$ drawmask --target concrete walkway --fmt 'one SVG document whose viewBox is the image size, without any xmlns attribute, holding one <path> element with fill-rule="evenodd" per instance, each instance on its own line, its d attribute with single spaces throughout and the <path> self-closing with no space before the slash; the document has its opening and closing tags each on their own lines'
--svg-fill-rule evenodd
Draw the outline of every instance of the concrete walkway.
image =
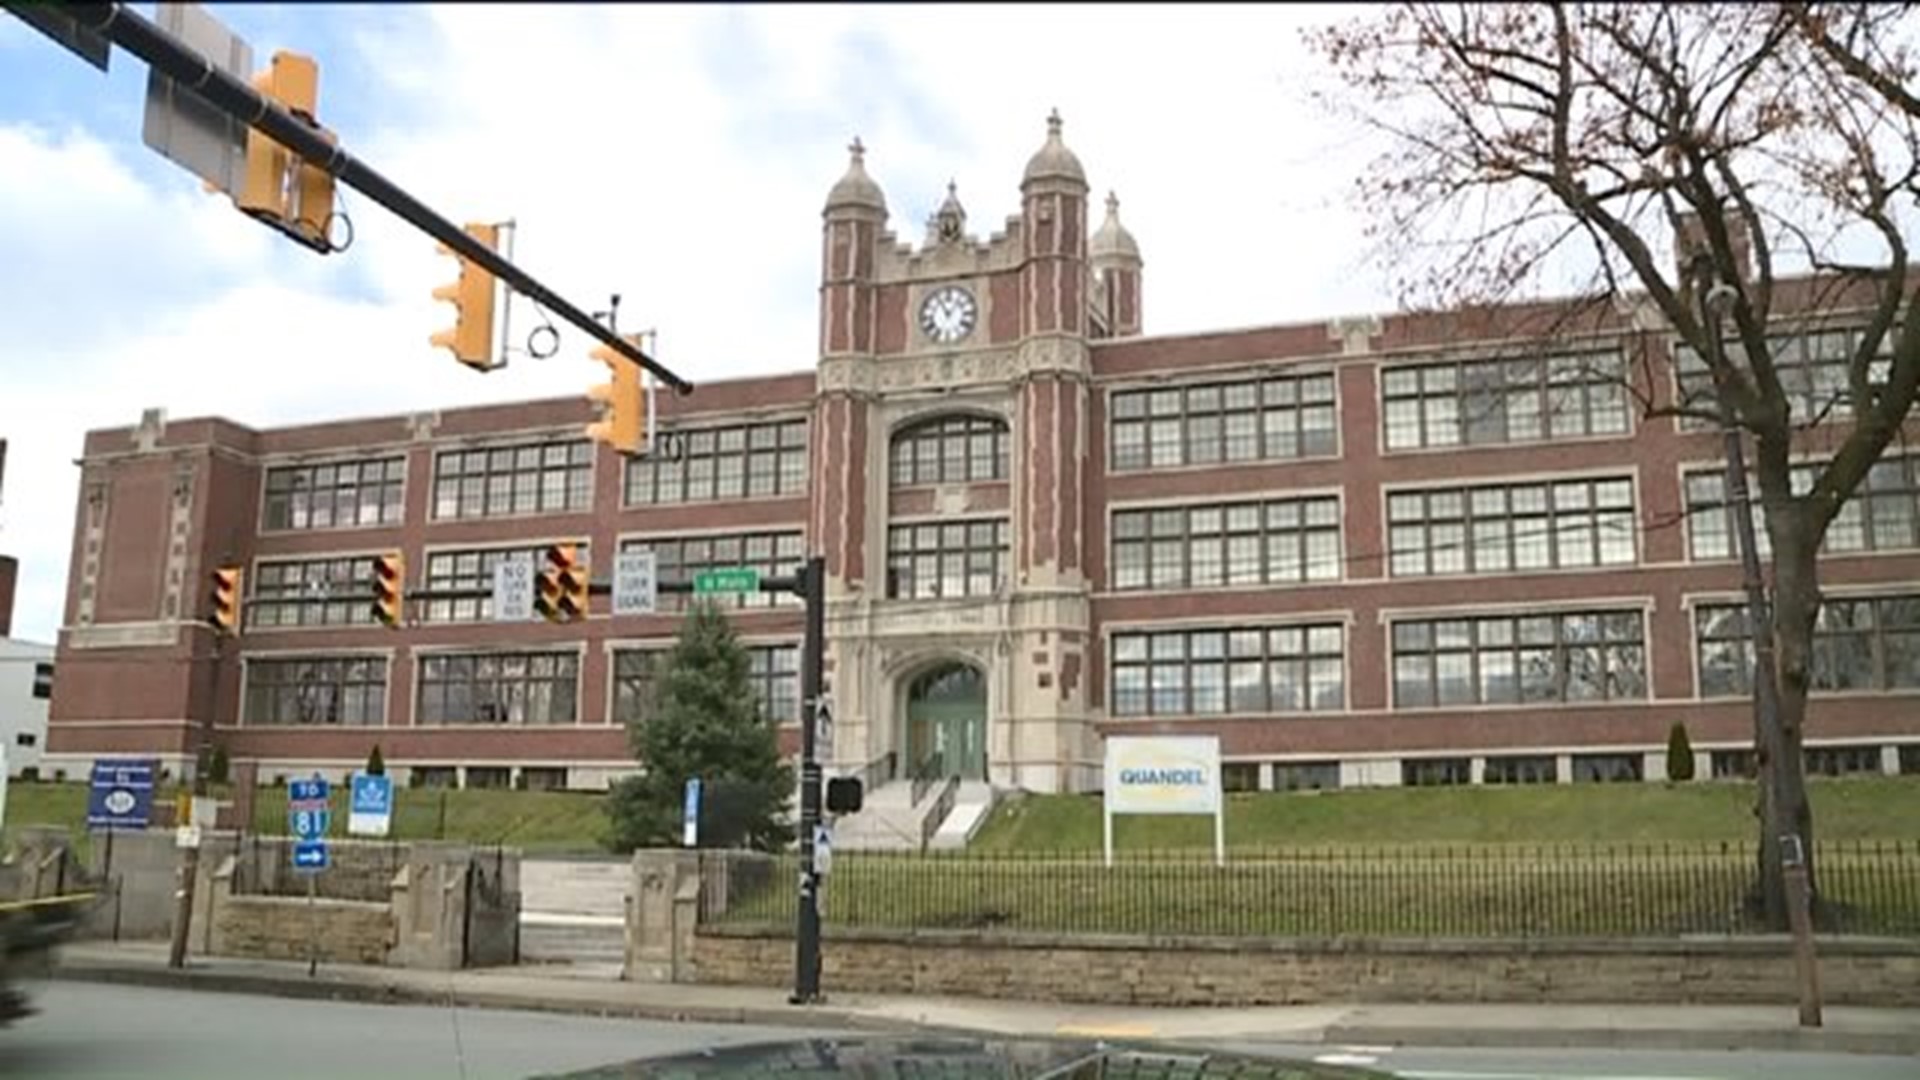
<svg viewBox="0 0 1920 1080">
<path fill-rule="evenodd" d="M 646 984 L 608 981 L 604 972 L 570 972 L 566 966 L 529 966 L 446 972 L 325 964 L 310 978 L 306 962 L 192 957 L 181 971 L 168 968 L 164 943 L 88 943 L 64 945 L 56 961 L 55 978 L 370 1002 L 447 1004 L 696 1022 L 723 1022 L 888 1031 L 917 1030 L 1158 1041 L 1246 1040 L 1364 1045 L 1657 1048 L 1666 1049 L 1806 1051 L 1920 1055 L 1920 1010 L 1827 1007 L 1822 1029 L 1801 1029 L 1792 1005 L 1747 1007 L 1630 1005 L 1345 1005 L 1242 1008 L 1140 1008 L 832 993 L 823 1005 L 788 1005 L 785 990 L 776 988 Z"/>
</svg>

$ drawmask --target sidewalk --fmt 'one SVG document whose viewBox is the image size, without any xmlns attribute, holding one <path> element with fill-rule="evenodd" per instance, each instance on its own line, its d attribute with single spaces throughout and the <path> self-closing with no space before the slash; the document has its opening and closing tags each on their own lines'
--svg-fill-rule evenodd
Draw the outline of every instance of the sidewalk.
<svg viewBox="0 0 1920 1080">
<path fill-rule="evenodd" d="M 713 1022 L 858 1031 L 930 1030 L 1028 1037 L 1069 1037 L 1168 1042 L 1225 1040 L 1307 1044 L 1538 1047 L 1583 1047 L 1844 1052 L 1920 1056 L 1920 1010 L 1827 1007 L 1823 1029 L 1800 1029 L 1791 1006 L 1495 1005 L 1342 1005 L 1233 1008 L 1156 1008 L 838 994 L 828 985 L 826 1003 L 805 1007 L 789 1005 L 783 988 L 620 983 L 613 965 L 541 965 L 444 973 L 323 963 L 312 978 L 305 962 L 191 956 L 184 970 L 169 969 L 164 943 L 84 943 L 63 946 L 56 962 L 55 978 L 367 1002 L 435 1004 L 694 1022 Z"/>
</svg>

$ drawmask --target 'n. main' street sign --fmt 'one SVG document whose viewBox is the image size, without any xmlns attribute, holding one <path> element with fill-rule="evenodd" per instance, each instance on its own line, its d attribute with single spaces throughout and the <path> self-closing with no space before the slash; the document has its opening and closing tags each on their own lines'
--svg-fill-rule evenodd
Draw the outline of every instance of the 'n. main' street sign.
<svg viewBox="0 0 1920 1080">
<path fill-rule="evenodd" d="M 741 593 L 758 592 L 760 587 L 760 571 L 754 568 L 724 568 L 701 572 L 695 575 L 693 583 L 695 594 Z"/>
</svg>

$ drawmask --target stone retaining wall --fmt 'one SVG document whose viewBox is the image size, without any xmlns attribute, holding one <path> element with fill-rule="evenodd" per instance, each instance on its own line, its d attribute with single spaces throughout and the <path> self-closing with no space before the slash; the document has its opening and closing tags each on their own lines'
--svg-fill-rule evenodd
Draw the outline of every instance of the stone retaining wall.
<svg viewBox="0 0 1920 1080">
<path fill-rule="evenodd" d="M 315 937 L 320 961 L 368 965 L 384 965 L 395 937 L 394 919 L 389 904 L 338 900 L 315 900 L 310 910 L 308 900 L 279 897 L 235 895 L 223 899 L 214 909 L 213 954 L 291 960 L 308 960 Z"/>
<path fill-rule="evenodd" d="M 840 991 L 1162 1006 L 1235 1006 L 1330 1003 L 1596 1003 L 1789 1004 L 1798 999 L 1787 938 L 1649 941 L 1326 941 L 1016 935 L 945 932 L 893 933 L 832 929 L 823 948 L 823 986 Z M 1823 996 L 1828 1004 L 1920 1008 L 1920 941 L 1847 939 L 1818 943 Z M 766 930 L 712 927 L 694 934 L 690 982 L 779 986 L 791 983 L 794 945 L 791 936 Z"/>
</svg>

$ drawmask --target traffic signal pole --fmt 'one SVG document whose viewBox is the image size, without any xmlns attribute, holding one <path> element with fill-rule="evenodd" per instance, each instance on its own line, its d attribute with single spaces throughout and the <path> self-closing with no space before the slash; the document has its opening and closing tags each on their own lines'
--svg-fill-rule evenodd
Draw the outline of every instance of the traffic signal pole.
<svg viewBox="0 0 1920 1080">
<path fill-rule="evenodd" d="M 193 92 L 229 116 L 243 122 L 431 236 L 599 342 L 648 371 L 681 394 L 689 393 L 694 386 L 649 356 L 635 343 L 619 336 L 334 143 L 243 80 L 228 73 L 124 3 L 68 3 L 59 8 L 83 27 L 97 32 Z"/>
<path fill-rule="evenodd" d="M 816 831 L 823 818 L 824 786 L 823 766 L 818 759 L 819 719 L 824 698 L 825 608 L 825 559 L 812 555 L 794 576 L 760 577 L 757 590 L 763 593 L 786 593 L 800 598 L 804 607 L 804 632 L 800 662 L 802 720 L 800 809 L 796 836 L 800 867 L 797 902 L 794 989 L 788 1002 L 798 1005 L 821 1003 L 821 931 Z M 453 600 L 492 597 L 491 588 L 412 589 L 405 593 L 408 600 Z M 660 594 L 686 594 L 696 592 L 691 582 L 660 582 L 655 585 Z M 610 582 L 588 582 L 588 595 L 603 596 L 613 592 Z"/>
</svg>

